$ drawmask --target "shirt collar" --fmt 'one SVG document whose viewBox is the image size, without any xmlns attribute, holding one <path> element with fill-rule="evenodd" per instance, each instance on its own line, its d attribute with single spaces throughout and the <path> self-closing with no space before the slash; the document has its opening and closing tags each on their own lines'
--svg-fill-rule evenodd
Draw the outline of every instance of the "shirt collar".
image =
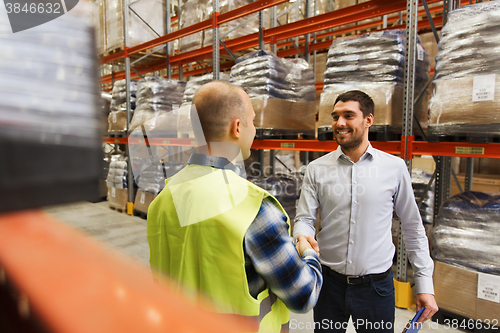
<svg viewBox="0 0 500 333">
<path fill-rule="evenodd" d="M 230 162 L 227 158 L 218 156 L 206 155 L 207 154 L 192 153 L 188 160 L 186 164 L 193 164 L 200 165 L 209 166 L 220 169 L 224 169 L 231 170 L 241 177 L 242 174 L 241 169 L 236 165 Z"/>
<path fill-rule="evenodd" d="M 365 153 L 361 156 L 360 161 L 365 159 L 366 158 L 370 158 L 368 157 L 374 158 L 375 154 L 375 150 L 372 146 L 370 142 Z M 350 161 L 349 157 L 343 153 L 343 152 L 340 145 L 339 145 L 335 152 L 335 156 L 337 160 L 340 158 Z"/>
</svg>

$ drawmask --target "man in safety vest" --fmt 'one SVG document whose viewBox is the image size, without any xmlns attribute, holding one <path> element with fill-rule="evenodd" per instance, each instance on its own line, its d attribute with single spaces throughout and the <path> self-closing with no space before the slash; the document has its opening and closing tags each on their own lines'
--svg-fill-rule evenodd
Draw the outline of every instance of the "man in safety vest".
<svg viewBox="0 0 500 333">
<path fill-rule="evenodd" d="M 185 168 L 167 180 L 165 188 L 150 205 L 148 212 L 147 233 L 150 249 L 150 263 L 156 279 L 163 273 L 170 277 L 169 286 L 196 300 L 208 299 L 213 306 L 214 311 L 245 319 L 253 323 L 254 331 L 263 332 L 288 331 L 289 311 L 306 312 L 313 308 L 318 298 L 322 283 L 321 267 L 317 254 L 317 244 L 312 237 L 301 237 L 295 247 L 289 234 L 289 218 L 280 204 L 272 195 L 243 178 L 237 162 L 250 157 L 250 149 L 256 132 L 253 122 L 255 115 L 250 99 L 242 88 L 223 81 L 214 81 L 201 87 L 194 96 L 191 117 L 198 145 L 197 152 L 191 155 Z M 197 118 L 200 125 L 197 132 Z"/>
</svg>

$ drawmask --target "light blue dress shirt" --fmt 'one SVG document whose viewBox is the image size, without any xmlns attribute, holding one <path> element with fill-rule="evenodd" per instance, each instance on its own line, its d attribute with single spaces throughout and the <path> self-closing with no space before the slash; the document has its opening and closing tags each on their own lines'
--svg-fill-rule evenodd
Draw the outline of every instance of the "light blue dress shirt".
<svg viewBox="0 0 500 333">
<path fill-rule="evenodd" d="M 342 152 L 341 148 L 311 162 L 307 168 L 297 209 L 293 233 L 295 239 L 299 234 L 315 236 L 318 208 L 321 215 L 321 229 L 316 237 L 320 248 L 320 262 L 343 275 L 361 275 L 381 273 L 386 271 L 392 266 L 395 249 L 392 240 L 392 227 L 393 207 L 401 219 L 403 236 L 410 262 L 413 266 L 416 289 L 417 293 L 434 293 L 432 278 L 434 264 L 429 253 L 428 241 L 414 196 L 410 176 L 403 160 L 374 148 L 370 145 L 358 162 L 354 163 Z"/>
</svg>

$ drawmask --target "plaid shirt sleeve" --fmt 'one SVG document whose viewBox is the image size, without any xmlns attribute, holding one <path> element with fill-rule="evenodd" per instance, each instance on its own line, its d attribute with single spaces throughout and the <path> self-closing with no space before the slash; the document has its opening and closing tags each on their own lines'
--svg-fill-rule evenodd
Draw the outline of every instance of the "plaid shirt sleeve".
<svg viewBox="0 0 500 333">
<path fill-rule="evenodd" d="M 255 297 L 268 286 L 274 294 L 278 296 L 292 312 L 307 312 L 314 307 L 318 299 L 323 280 L 319 259 L 315 256 L 307 256 L 304 260 L 300 257 L 289 235 L 285 216 L 281 211 L 270 199 L 266 198 L 262 203 L 261 207 L 255 219 L 246 232 L 244 241 L 245 259 L 245 265 L 250 294 Z"/>
</svg>

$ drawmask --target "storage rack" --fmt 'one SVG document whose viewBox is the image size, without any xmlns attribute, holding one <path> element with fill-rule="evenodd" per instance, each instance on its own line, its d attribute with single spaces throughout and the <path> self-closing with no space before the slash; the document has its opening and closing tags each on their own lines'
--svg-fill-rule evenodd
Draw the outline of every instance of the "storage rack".
<svg viewBox="0 0 500 333">
<path fill-rule="evenodd" d="M 406 28 L 407 49 L 405 63 L 403 126 L 401 141 L 371 142 L 374 147 L 392 154 L 399 154 L 405 161 L 410 172 L 414 155 L 432 155 L 436 163 L 436 168 L 427 188 L 435 181 L 435 216 L 443 201 L 449 196 L 452 173 L 460 189 L 460 186 L 451 168 L 451 157 L 467 157 L 467 164 L 465 190 L 471 189 L 472 179 L 472 158 L 500 158 L 500 143 L 438 142 L 427 142 L 423 130 L 422 137 L 425 141 L 416 141 L 413 132 L 413 107 L 422 94 L 414 91 L 415 54 L 417 31 L 431 29 L 438 43 L 439 37 L 437 30 L 446 23 L 448 12 L 462 5 L 472 4 L 471 0 L 466 1 L 448 0 L 422 0 L 420 5 L 418 0 L 397 0 L 390 2 L 383 0 L 374 0 L 308 18 L 307 10 L 303 20 L 266 29 L 262 28 L 262 15 L 260 15 L 260 32 L 223 42 L 219 40 L 218 28 L 220 24 L 284 3 L 287 0 L 260 0 L 223 14 L 218 13 L 218 0 L 213 0 L 213 13 L 212 18 L 182 29 L 169 33 L 169 20 L 167 19 L 167 34 L 155 39 L 133 47 L 128 47 L 126 18 L 124 19 L 125 47 L 123 51 L 101 59 L 101 64 L 106 64 L 125 59 L 125 69 L 100 78 L 104 88 L 115 80 L 124 79 L 128 81 L 133 77 L 167 68 L 167 78 L 181 78 L 188 76 L 213 71 L 214 79 L 218 79 L 219 69 L 229 69 L 235 62 L 229 60 L 221 64 L 220 55 L 228 54 L 235 58 L 233 53 L 258 46 L 262 49 L 265 42 L 271 44 L 273 49 L 280 58 L 300 54 L 309 61 L 309 53 L 327 49 L 330 45 L 332 37 L 373 28 L 377 30 Z M 171 55 L 167 52 L 166 60 L 160 60 L 142 64 L 130 69 L 130 57 L 155 47 L 166 44 L 167 50 L 171 41 L 209 28 L 213 29 L 213 41 L 212 46 L 203 47 L 197 50 Z M 251 148 L 261 150 L 270 149 L 272 160 L 276 150 L 329 152 L 337 149 L 337 143 L 330 141 L 304 140 L 255 140 Z M 399 229 L 397 260 L 397 281 L 406 282 L 407 258 L 401 231 Z M 149 139 L 147 144 L 169 146 L 195 146 L 195 140 L 177 139 Z M 127 144 L 127 138 L 105 138 L 104 142 L 111 143 Z M 133 191 L 129 190 L 128 214 L 133 214 Z M 342 27 L 363 20 L 381 18 L 380 20 L 349 27 Z M 124 18 L 128 15 L 127 4 L 128 0 L 124 0 Z M 304 35 L 297 43 L 289 42 L 289 39 Z M 189 63 L 196 63 L 198 68 L 186 70 Z M 130 101 L 127 105 L 128 114 L 127 122 L 130 123 Z M 132 173 L 129 169 L 129 184 L 133 184 Z M 322 83 L 316 83 L 317 91 L 322 91 Z M 208 66 L 206 60 L 212 57 L 212 66 Z M 432 83 L 432 75 L 423 91 Z M 127 100 L 129 101 L 130 91 L 127 83 Z M 314 42 L 310 41 L 309 34 L 314 34 Z M 275 11 L 271 21 L 275 21 Z M 419 12 L 419 5 L 424 7 Z M 168 8 L 170 0 L 166 0 Z M 307 0 L 305 8 L 309 8 Z"/>
</svg>

